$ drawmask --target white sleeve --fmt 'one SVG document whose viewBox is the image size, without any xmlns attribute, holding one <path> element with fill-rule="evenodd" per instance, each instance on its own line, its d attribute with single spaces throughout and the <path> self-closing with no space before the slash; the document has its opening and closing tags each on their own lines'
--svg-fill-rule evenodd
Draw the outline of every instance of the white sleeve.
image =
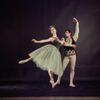
<svg viewBox="0 0 100 100">
<path fill-rule="evenodd" d="M 68 43 L 64 44 L 64 46 L 72 47 L 72 44 L 66 44 Z"/>
<path fill-rule="evenodd" d="M 77 22 L 75 28 L 75 33 L 73 37 L 74 41 L 76 42 L 78 38 L 79 34 L 79 22 Z"/>
</svg>

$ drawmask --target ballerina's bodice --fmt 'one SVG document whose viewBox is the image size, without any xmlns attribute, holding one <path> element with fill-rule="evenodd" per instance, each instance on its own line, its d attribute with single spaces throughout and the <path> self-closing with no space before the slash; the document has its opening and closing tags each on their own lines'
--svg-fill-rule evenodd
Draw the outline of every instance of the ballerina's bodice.
<svg viewBox="0 0 100 100">
<path fill-rule="evenodd" d="M 58 42 L 58 38 L 55 38 L 53 42 L 52 43 L 59 51 L 60 48 L 60 43 Z"/>
</svg>

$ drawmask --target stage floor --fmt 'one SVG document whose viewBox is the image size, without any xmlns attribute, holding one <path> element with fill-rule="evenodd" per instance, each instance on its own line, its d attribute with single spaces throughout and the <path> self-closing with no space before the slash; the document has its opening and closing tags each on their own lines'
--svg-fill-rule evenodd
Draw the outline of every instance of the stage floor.
<svg viewBox="0 0 100 100">
<path fill-rule="evenodd" d="M 1 82 L 0 85 L 0 97 L 100 97 L 100 81 L 76 81 L 74 82 L 76 86 L 75 88 L 69 87 L 69 81 L 63 82 L 61 82 L 61 84 L 56 86 L 55 88 L 52 88 L 50 83 L 48 82 L 42 82 L 38 81 L 40 82 Z"/>
<path fill-rule="evenodd" d="M 100 100 L 100 97 L 1 97 L 0 100 Z"/>
</svg>

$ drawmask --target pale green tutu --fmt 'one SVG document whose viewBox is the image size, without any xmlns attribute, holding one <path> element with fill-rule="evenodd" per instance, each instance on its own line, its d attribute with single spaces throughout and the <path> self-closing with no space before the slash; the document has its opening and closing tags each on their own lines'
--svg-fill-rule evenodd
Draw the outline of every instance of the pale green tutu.
<svg viewBox="0 0 100 100">
<path fill-rule="evenodd" d="M 59 75 L 63 74 L 62 73 L 62 64 L 61 55 L 58 49 L 54 46 L 50 44 L 48 45 L 46 45 L 34 51 L 29 54 L 30 57 L 33 58 L 33 62 L 35 63 L 37 67 L 41 68 L 43 70 L 51 70 L 54 74 Z"/>
</svg>

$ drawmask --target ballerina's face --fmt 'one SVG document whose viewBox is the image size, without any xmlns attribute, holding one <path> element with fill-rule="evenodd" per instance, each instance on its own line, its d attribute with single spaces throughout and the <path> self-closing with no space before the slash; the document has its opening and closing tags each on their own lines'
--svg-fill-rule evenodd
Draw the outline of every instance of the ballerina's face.
<svg viewBox="0 0 100 100">
<path fill-rule="evenodd" d="M 53 26 L 50 30 L 51 34 L 55 34 L 56 32 L 56 30 Z"/>
</svg>

